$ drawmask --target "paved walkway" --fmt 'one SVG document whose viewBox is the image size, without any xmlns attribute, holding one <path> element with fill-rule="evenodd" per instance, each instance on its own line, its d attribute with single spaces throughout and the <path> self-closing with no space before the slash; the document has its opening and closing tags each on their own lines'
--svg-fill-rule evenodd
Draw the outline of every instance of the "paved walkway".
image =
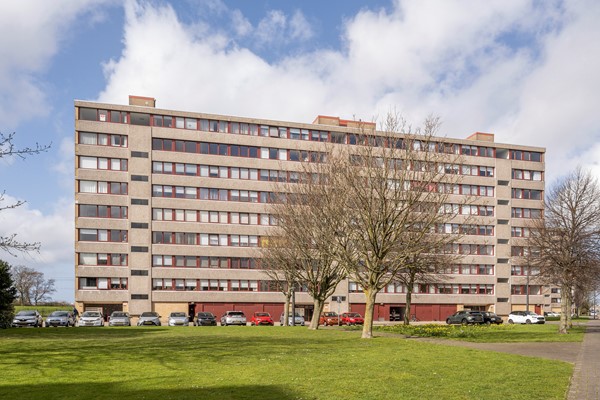
<svg viewBox="0 0 600 400">
<path fill-rule="evenodd" d="M 571 380 L 570 388 L 568 394 L 568 400 L 595 400 L 600 399 L 600 320 L 590 320 L 588 324 L 582 345 L 575 363 L 574 373 Z"/>
</svg>

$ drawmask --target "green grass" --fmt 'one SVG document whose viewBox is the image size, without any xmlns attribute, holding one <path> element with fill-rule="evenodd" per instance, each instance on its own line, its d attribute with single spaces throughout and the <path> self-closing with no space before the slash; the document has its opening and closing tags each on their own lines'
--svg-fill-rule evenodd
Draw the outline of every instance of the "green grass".
<svg viewBox="0 0 600 400">
<path fill-rule="evenodd" d="M 199 328 L 134 327 L 130 328 L 79 328 L 37 329 L 31 328 L 0 330 L 0 399 L 197 399 L 365 399 L 564 399 L 573 366 L 562 362 L 411 341 L 400 337 L 377 337 L 371 340 L 360 339 L 360 332 L 337 330 L 309 331 L 305 328 L 255 327 L 205 327 Z M 520 384 L 525 381 L 538 384 Z"/>
<path fill-rule="evenodd" d="M 480 325 L 470 326 L 429 324 L 427 325 L 399 325 L 376 327 L 377 331 L 407 336 L 430 337 L 435 337 L 474 342 L 490 343 L 511 342 L 582 342 L 585 331 L 585 326 L 575 326 L 569 330 L 569 334 L 565 335 L 558 334 L 558 325 L 554 324 L 532 325 L 491 325 L 493 326 Z"/>
</svg>

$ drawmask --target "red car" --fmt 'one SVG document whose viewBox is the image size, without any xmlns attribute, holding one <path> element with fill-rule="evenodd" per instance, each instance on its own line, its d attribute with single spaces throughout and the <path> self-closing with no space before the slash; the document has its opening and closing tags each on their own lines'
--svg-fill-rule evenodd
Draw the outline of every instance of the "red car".
<svg viewBox="0 0 600 400">
<path fill-rule="evenodd" d="M 319 322 L 320 325 L 329 326 L 327 325 L 331 326 L 338 325 L 338 317 L 337 313 L 333 312 L 323 312 L 321 315 Z"/>
<path fill-rule="evenodd" d="M 347 313 L 342 313 L 340 316 L 340 323 L 344 325 L 362 325 L 364 324 L 364 320 L 362 316 L 360 314 L 356 313 L 349 312 Z"/>
<path fill-rule="evenodd" d="M 252 317 L 250 322 L 251 326 L 266 325 L 273 326 L 274 322 L 272 318 L 269 313 L 263 312 L 255 312 Z"/>
</svg>

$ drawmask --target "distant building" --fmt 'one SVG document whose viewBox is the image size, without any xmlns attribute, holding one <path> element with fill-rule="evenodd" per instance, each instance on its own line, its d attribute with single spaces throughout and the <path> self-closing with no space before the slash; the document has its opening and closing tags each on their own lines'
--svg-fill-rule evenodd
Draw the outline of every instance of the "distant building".
<svg viewBox="0 0 600 400">
<path fill-rule="evenodd" d="M 260 247 L 275 221 L 268 213 L 268 206 L 277 182 L 297 180 L 301 159 L 318 161 L 325 142 L 356 145 L 357 122 L 321 116 L 310 124 L 157 109 L 153 98 L 130 96 L 129 106 L 75 100 L 75 191 L 76 215 L 75 256 L 76 302 L 79 309 L 125 310 L 134 315 L 153 309 L 165 317 L 170 311 L 210 311 L 220 316 L 225 310 L 266 311 L 277 316 L 283 311 L 283 297 L 260 270 Z M 525 309 L 527 286 L 531 309 L 542 312 L 558 306 L 560 296 L 527 279 L 526 270 L 515 263 L 525 250 L 522 238 L 528 235 L 527 222 L 542 215 L 544 183 L 544 148 L 495 143 L 493 134 L 476 133 L 465 139 L 446 139 L 462 157 L 464 164 L 447 166 L 448 173 L 464 175 L 456 189 L 457 195 L 476 195 L 476 204 L 461 207 L 460 213 L 476 216 L 477 232 L 464 238 L 459 252 L 464 255 L 461 262 L 448 270 L 453 279 L 437 284 L 419 285 L 414 293 L 412 312 L 421 320 L 441 320 L 461 308 L 493 310 L 504 316 L 514 309 Z M 344 280 L 325 306 L 326 310 L 365 312 L 364 296 L 356 283 Z M 403 313 L 405 287 L 391 284 L 378 295 L 374 318 L 387 320 L 392 315 Z M 302 291 L 296 297 L 298 310 L 308 318 L 312 317 L 312 299 Z"/>
</svg>

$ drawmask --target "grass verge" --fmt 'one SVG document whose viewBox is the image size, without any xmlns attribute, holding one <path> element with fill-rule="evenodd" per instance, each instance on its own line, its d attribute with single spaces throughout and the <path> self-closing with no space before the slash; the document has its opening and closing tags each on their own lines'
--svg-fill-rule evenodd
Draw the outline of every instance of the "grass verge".
<svg viewBox="0 0 600 400">
<path fill-rule="evenodd" d="M 310 331 L 299 327 L 189 327 L 179 328 L 158 327 L 106 328 L 10 329 L 0 331 L 0 398 L 39 399 L 121 399 L 276 399 L 280 400 L 305 399 L 564 399 L 573 366 L 562 362 L 410 341 L 397 337 L 380 337 L 370 340 L 360 339 L 360 333 L 337 330 Z M 522 385 L 523 379 L 544 384 Z"/>
<path fill-rule="evenodd" d="M 585 331 L 585 326 L 576 325 L 565 335 L 558 334 L 558 325 L 553 324 L 533 325 L 477 325 L 471 326 L 429 324 L 425 325 L 404 325 L 382 326 L 374 328 L 378 331 L 408 336 L 427 337 L 435 337 L 476 342 L 488 343 L 505 342 L 582 342 Z"/>
</svg>

